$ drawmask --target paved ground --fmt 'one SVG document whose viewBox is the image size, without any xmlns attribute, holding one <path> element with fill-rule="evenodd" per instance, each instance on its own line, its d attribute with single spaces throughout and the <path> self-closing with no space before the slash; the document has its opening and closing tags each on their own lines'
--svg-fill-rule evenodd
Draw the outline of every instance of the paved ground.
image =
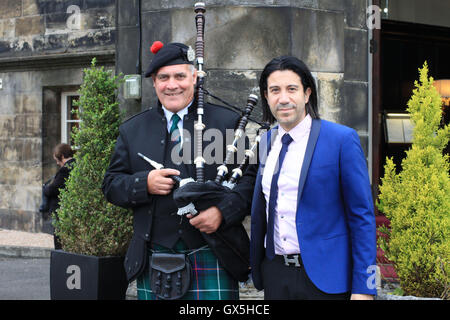
<svg viewBox="0 0 450 320">
<path fill-rule="evenodd" d="M 50 253 L 53 248 L 53 237 L 45 233 L 31 233 L 19 231 L 0 229 L 0 300 L 50 300 L 49 278 L 50 272 Z M 262 299 L 262 292 L 258 292 L 251 286 L 243 286 L 240 291 L 241 299 Z M 130 284 L 127 293 L 127 299 L 131 300 L 136 299 L 137 294 L 136 289 L 136 282 Z"/>
<path fill-rule="evenodd" d="M 18 246 L 23 247 L 46 248 L 53 248 L 54 246 L 53 236 L 47 233 L 34 233 L 19 231 L 12 230 L 0 229 L 0 246 Z"/>
<path fill-rule="evenodd" d="M 0 300 L 46 300 L 50 299 L 49 277 L 50 269 L 50 253 L 53 248 L 53 237 L 45 233 L 32 233 L 0 229 Z M 258 300 L 263 298 L 263 293 L 256 291 L 252 285 L 247 286 L 242 286 L 240 290 L 240 298 L 243 300 Z M 391 300 L 400 299 L 410 300 L 415 297 L 396 297 L 385 293 L 393 290 L 388 286 L 389 288 L 378 291 L 378 300 Z M 129 287 L 127 294 L 127 299 L 136 299 L 136 286 L 134 281 Z"/>
<path fill-rule="evenodd" d="M 12 257 L 10 258 L 0 258 L 0 300 L 50 300 L 49 278 L 50 262 L 49 258 L 20 258 Z"/>
</svg>

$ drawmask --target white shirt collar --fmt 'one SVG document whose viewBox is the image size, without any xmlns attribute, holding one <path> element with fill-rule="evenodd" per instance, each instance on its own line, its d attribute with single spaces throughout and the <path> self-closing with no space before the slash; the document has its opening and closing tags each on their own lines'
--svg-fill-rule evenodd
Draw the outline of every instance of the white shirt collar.
<svg viewBox="0 0 450 320">
<path fill-rule="evenodd" d="M 179 111 L 177 113 L 181 120 L 178 122 L 178 126 L 179 130 L 183 131 L 183 117 L 188 114 L 189 108 L 192 105 L 193 101 L 191 101 L 186 107 Z M 164 112 L 164 114 L 167 120 L 166 122 L 167 124 L 167 129 L 169 132 L 172 124 L 172 117 L 174 113 L 170 111 L 167 109 L 162 105 L 162 108 Z"/>
<path fill-rule="evenodd" d="M 312 123 L 312 119 L 310 115 L 308 113 L 305 118 L 293 128 L 288 132 L 291 137 L 293 138 L 294 142 L 297 142 L 310 132 Z M 277 139 L 281 140 L 282 136 L 287 132 L 279 125 Z"/>
<path fill-rule="evenodd" d="M 177 113 L 181 120 L 183 120 L 183 118 L 188 112 L 189 107 L 192 105 L 193 101 L 191 101 L 186 107 L 179 111 Z M 167 120 L 167 124 L 171 122 L 171 119 L 174 113 L 170 111 L 167 109 L 162 105 L 162 108 L 164 112 L 165 116 Z"/>
</svg>

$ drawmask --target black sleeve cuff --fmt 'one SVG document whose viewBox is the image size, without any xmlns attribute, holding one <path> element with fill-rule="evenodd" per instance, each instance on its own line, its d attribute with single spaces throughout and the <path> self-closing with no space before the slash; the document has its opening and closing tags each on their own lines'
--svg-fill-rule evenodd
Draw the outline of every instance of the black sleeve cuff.
<svg viewBox="0 0 450 320">
<path fill-rule="evenodd" d="M 134 174 L 130 177 L 131 181 L 129 191 L 129 197 L 130 201 L 133 206 L 139 205 L 147 203 L 151 200 L 151 197 L 147 190 L 147 181 L 148 171 L 141 171 L 143 172 L 138 172 Z"/>
</svg>

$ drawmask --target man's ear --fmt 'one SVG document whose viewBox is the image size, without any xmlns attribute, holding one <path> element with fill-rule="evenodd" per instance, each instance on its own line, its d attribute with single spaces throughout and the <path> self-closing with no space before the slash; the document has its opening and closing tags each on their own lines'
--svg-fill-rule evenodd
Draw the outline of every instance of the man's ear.
<svg viewBox="0 0 450 320">
<path fill-rule="evenodd" d="M 311 94 L 311 92 L 312 92 L 310 87 L 308 87 L 305 92 L 305 103 L 306 105 L 309 101 L 309 98 Z"/>
<path fill-rule="evenodd" d="M 197 83 L 197 79 L 198 73 L 197 75 L 197 70 L 198 69 L 194 68 L 193 77 L 193 79 L 194 87 Z"/>
<path fill-rule="evenodd" d="M 153 86 L 154 88 L 155 86 L 155 81 L 156 77 L 155 74 L 153 74 L 151 75 Z"/>
</svg>

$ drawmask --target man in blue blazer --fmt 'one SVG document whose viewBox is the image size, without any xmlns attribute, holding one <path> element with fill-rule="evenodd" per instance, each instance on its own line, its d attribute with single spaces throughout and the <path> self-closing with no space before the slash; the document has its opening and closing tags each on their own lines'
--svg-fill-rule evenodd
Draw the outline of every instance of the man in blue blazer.
<svg viewBox="0 0 450 320">
<path fill-rule="evenodd" d="M 264 289 L 265 299 L 372 299 L 375 294 L 376 234 L 374 212 L 366 161 L 356 131 L 348 127 L 319 119 L 317 108 L 317 96 L 315 82 L 306 65 L 295 57 L 284 56 L 273 59 L 263 70 L 260 80 L 260 88 L 265 120 L 272 123 L 276 120 L 279 124 L 261 138 L 258 170 L 251 211 L 251 260 L 252 276 L 255 287 L 260 290 Z"/>
</svg>

